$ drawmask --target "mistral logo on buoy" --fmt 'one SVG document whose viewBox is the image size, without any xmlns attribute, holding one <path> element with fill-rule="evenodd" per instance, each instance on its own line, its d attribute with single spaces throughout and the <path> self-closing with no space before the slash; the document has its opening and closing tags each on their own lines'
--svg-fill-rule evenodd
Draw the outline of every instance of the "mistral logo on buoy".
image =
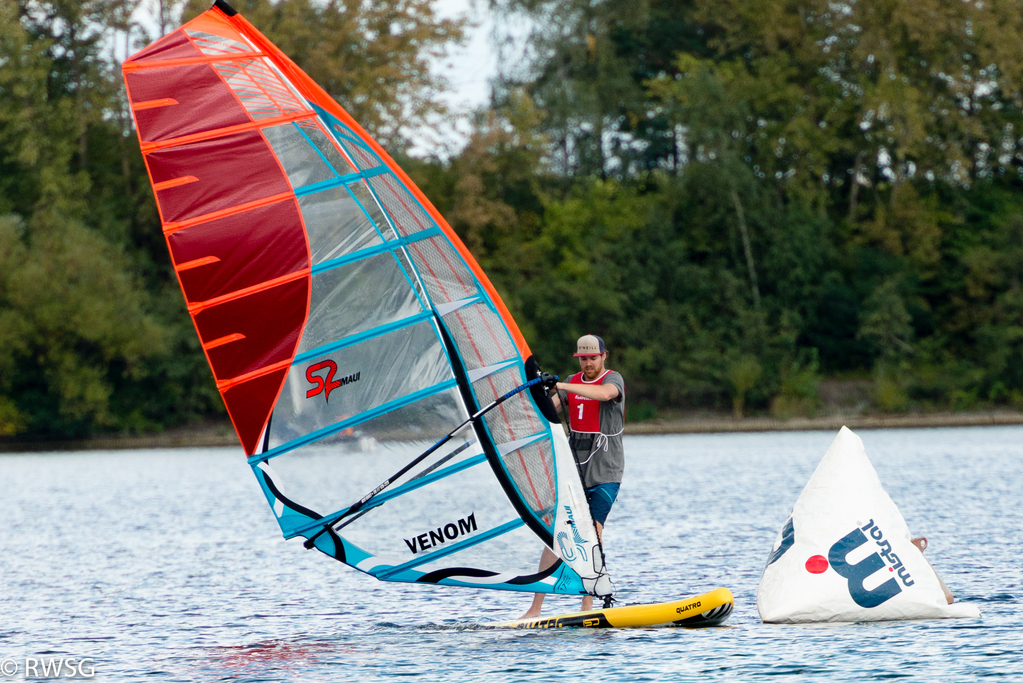
<svg viewBox="0 0 1023 683">
<path fill-rule="evenodd" d="M 822 556 L 816 556 L 807 561 L 806 569 L 812 573 L 821 573 L 826 570 L 828 565 L 847 580 L 850 595 L 856 604 L 865 608 L 871 608 L 879 606 L 902 591 L 899 581 L 906 587 L 913 586 L 914 582 L 880 529 L 872 519 L 864 525 L 851 531 L 830 547 L 827 562 Z M 874 540 L 879 550 L 870 554 L 855 564 L 847 563 L 847 557 L 855 550 L 868 542 L 868 535 L 864 532 L 869 532 L 870 538 Z M 889 572 L 897 573 L 898 582 L 894 576 L 869 591 L 864 586 L 865 580 L 887 566 Z M 811 562 L 818 559 L 811 568 Z"/>
<path fill-rule="evenodd" d="M 333 379 L 338 369 L 336 362 L 328 359 L 314 364 L 308 367 L 305 374 L 306 379 L 314 386 L 306 392 L 306 398 L 311 398 L 323 392 L 326 402 L 329 402 L 329 395 L 333 390 L 346 385 L 360 380 L 361 370 L 339 379 Z M 327 371 L 323 377 L 315 373 L 325 369 Z"/>
</svg>

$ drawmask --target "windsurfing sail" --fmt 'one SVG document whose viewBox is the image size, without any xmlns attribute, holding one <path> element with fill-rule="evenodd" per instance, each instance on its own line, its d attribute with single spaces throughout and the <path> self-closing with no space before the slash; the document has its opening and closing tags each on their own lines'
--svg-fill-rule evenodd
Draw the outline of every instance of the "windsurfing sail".
<svg viewBox="0 0 1023 683">
<path fill-rule="evenodd" d="M 370 500 L 355 514 L 343 516 L 350 506 L 478 410 L 539 374 L 538 366 L 507 308 L 471 254 L 419 189 L 357 122 L 264 36 L 223 1 L 131 57 L 123 65 L 125 83 L 174 268 L 215 379 L 253 471 L 286 538 L 304 537 L 327 555 L 381 580 L 574 594 L 608 595 L 610 584 L 580 479 L 562 428 L 548 419 L 552 409 L 542 391 L 523 391 L 492 410 Z M 536 569 L 543 544 L 555 551 L 559 561 L 543 572 Z"/>
<path fill-rule="evenodd" d="M 920 550 L 912 544 L 909 529 L 896 505 L 884 490 L 859 437 L 843 426 L 806 485 L 782 529 L 762 575 L 757 595 L 757 607 L 764 623 L 836 622 L 979 617 L 981 612 L 973 604 L 959 603 L 948 604 L 939 578 Z"/>
</svg>

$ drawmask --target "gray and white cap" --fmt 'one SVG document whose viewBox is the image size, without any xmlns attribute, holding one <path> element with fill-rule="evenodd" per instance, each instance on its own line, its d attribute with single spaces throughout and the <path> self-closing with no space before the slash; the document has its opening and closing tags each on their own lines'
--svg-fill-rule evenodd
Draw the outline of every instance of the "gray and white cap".
<svg viewBox="0 0 1023 683">
<path fill-rule="evenodd" d="M 600 355 L 606 352 L 604 341 L 600 337 L 593 335 L 584 335 L 577 340 L 577 352 L 573 355 L 576 357 L 593 356 Z"/>
</svg>

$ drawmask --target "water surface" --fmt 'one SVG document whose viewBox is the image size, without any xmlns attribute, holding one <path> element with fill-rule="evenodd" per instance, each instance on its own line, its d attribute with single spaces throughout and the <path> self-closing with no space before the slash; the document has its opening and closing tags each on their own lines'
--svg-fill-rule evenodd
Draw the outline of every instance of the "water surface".
<svg viewBox="0 0 1023 683">
<path fill-rule="evenodd" d="M 417 676 L 417 681 L 720 680 L 824 681 L 899 678 L 910 680 L 1023 679 L 1020 549 L 1023 545 L 1023 427 L 864 431 L 860 435 L 886 489 L 900 508 L 914 534 L 929 537 L 928 557 L 957 597 L 979 604 L 983 619 L 800 626 L 764 626 L 756 613 L 755 594 L 763 564 L 794 501 L 835 435 L 828 432 L 627 437 L 627 469 L 620 496 L 604 531 L 609 566 L 623 602 L 662 601 L 726 585 L 736 596 L 736 609 L 725 627 L 709 629 L 510 631 L 480 629 L 479 623 L 518 617 L 530 600 L 523 594 L 379 583 L 293 541 L 281 541 L 277 525 L 239 449 L 121 451 L 0 456 L 3 520 L 0 524 L 0 657 L 65 656 L 95 658 L 98 681 L 374 681 Z M 545 614 L 576 610 L 577 598 L 548 597 Z"/>
</svg>

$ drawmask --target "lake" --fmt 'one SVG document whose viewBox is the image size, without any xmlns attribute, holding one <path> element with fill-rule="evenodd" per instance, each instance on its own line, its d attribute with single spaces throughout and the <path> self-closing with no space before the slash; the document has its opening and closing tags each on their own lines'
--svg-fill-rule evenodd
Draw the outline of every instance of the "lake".
<svg viewBox="0 0 1023 683">
<path fill-rule="evenodd" d="M 517 617 L 528 607 L 529 595 L 380 583 L 293 541 L 285 542 L 240 449 L 114 451 L 0 455 L 0 658 L 11 658 L 20 670 L 8 680 L 23 680 L 25 658 L 86 658 L 96 681 L 373 681 L 415 677 L 417 681 L 612 681 L 719 680 L 824 681 L 891 678 L 918 680 L 1023 679 L 1023 587 L 1023 427 L 861 431 L 869 457 L 914 534 L 929 537 L 928 557 L 958 599 L 975 602 L 982 619 L 799 626 L 762 625 L 754 597 L 764 563 L 794 501 L 836 434 L 823 432 L 626 437 L 627 468 L 623 486 L 604 533 L 608 564 L 623 603 L 665 601 L 723 586 L 734 592 L 737 608 L 724 627 L 707 629 L 508 631 L 483 629 L 478 624 Z M 578 598 L 548 597 L 544 613 L 576 611 Z"/>
</svg>

